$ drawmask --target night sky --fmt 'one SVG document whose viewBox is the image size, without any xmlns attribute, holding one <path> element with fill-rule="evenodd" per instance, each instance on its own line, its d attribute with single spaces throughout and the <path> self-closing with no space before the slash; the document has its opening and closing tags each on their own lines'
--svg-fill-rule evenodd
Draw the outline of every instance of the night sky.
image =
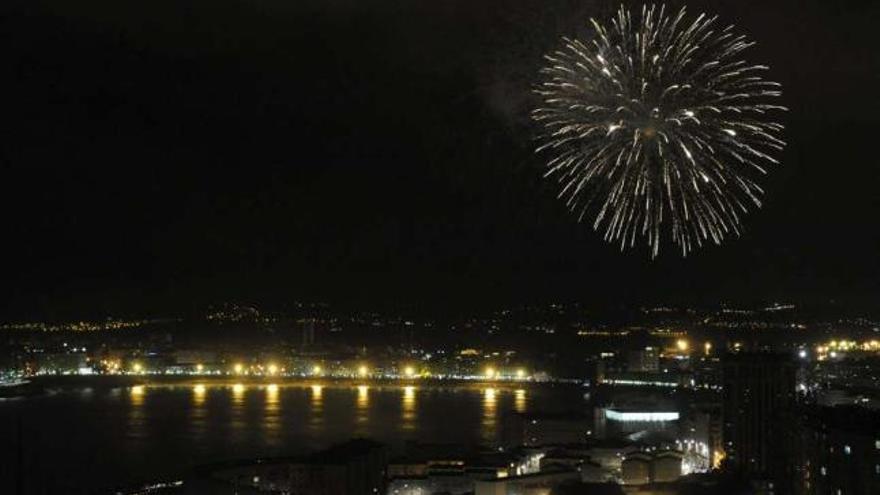
<svg viewBox="0 0 880 495">
<path fill-rule="evenodd" d="M 659 301 L 845 300 L 868 306 L 880 292 L 878 159 L 880 58 L 877 54 L 879 3 L 868 1 L 689 2 L 691 12 L 710 10 L 760 43 L 747 58 L 771 66 L 770 78 L 784 83 L 788 148 L 768 181 L 765 207 L 747 218 L 745 236 L 682 258 L 669 245 L 653 263 L 646 248 L 622 253 L 573 217 L 555 197 L 555 184 L 542 180 L 541 160 L 532 153 L 534 130 L 528 117 L 541 56 L 562 35 L 584 34 L 588 16 L 608 17 L 618 3 L 564 0 L 152 0 L 146 3 L 111 0 L 6 0 L 0 8 L 0 171 L 0 209 L 3 242 L 1 318 L 171 311 L 226 300 L 278 303 L 300 298 L 366 306 L 481 307 L 560 300 L 602 304 Z"/>
</svg>

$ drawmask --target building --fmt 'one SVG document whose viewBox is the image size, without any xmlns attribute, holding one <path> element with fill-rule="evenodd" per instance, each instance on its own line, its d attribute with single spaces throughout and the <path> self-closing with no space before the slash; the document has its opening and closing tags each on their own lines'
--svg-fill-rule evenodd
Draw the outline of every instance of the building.
<svg viewBox="0 0 880 495">
<path fill-rule="evenodd" d="M 692 472 L 704 472 L 717 465 L 720 460 L 723 449 L 723 424 L 721 403 L 704 403 L 702 404 L 692 404 L 682 417 L 678 442 L 678 448 L 685 453 L 684 465 L 683 470 L 686 475 Z"/>
<path fill-rule="evenodd" d="M 302 348 L 309 348 L 315 346 L 315 319 L 308 318 L 310 319 L 304 319 L 300 321 L 302 328 Z"/>
<path fill-rule="evenodd" d="M 642 485 L 652 483 L 665 483 L 677 481 L 682 476 L 682 453 L 674 451 L 661 451 L 659 452 L 635 452 L 627 455 L 622 462 L 621 478 L 624 485 Z"/>
<path fill-rule="evenodd" d="M 659 356 L 660 352 L 659 348 L 649 346 L 636 350 L 630 350 L 627 354 L 627 370 L 631 372 L 658 372 L 660 368 L 659 365 Z"/>
<path fill-rule="evenodd" d="M 476 481 L 474 495 L 550 495 L 554 488 L 562 484 L 580 482 L 580 476 L 575 470 L 562 470 L 558 471 L 551 471 L 525 475 L 488 480 Z"/>
<path fill-rule="evenodd" d="M 614 401 L 602 407 L 595 408 L 595 419 L 594 428 L 597 438 L 612 438 L 628 436 L 633 433 L 640 432 L 664 432 L 675 438 L 678 432 L 678 423 L 681 416 L 676 403 L 658 394 L 650 395 L 629 393 L 617 396 Z"/>
<path fill-rule="evenodd" d="M 650 454 L 643 452 L 636 452 L 626 456 L 622 462 L 621 471 L 621 477 L 623 484 L 630 485 L 637 485 L 646 484 L 651 482 L 651 464 L 652 458 Z"/>
<path fill-rule="evenodd" d="M 738 353 L 727 355 L 723 362 L 723 425 L 724 448 L 728 468 L 758 482 L 764 482 L 764 489 L 769 493 L 790 493 L 789 483 L 792 478 L 791 459 L 791 446 L 794 434 L 792 424 L 796 389 L 795 366 L 787 355 L 764 353 Z"/>
<path fill-rule="evenodd" d="M 800 433 L 797 437 L 797 468 L 793 492 L 800 495 L 838 494 L 845 495 L 867 495 L 880 493 L 880 413 L 856 406 L 840 406 L 836 407 L 813 407 L 803 410 L 799 416 Z"/>
</svg>

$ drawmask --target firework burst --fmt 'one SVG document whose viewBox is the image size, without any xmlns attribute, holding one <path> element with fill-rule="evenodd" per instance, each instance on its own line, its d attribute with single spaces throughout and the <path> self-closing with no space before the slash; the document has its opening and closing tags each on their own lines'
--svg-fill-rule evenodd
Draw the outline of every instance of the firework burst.
<svg viewBox="0 0 880 495">
<path fill-rule="evenodd" d="M 688 20 L 684 7 L 673 15 L 662 6 L 643 6 L 637 19 L 622 5 L 607 27 L 591 19 L 595 35 L 588 41 L 564 38 L 562 48 L 548 56 L 537 91 L 543 103 L 532 114 L 542 128 L 538 151 L 549 156 L 547 177 L 556 177 L 561 187 L 559 195 L 580 218 L 590 217 L 607 242 L 619 243 L 622 250 L 644 239 L 655 257 L 663 239 L 671 239 L 684 255 L 708 242 L 719 244 L 727 237 L 740 234 L 742 217 L 752 206 L 760 208 L 763 191 L 756 180 L 767 173 L 766 165 L 779 163 L 772 156 L 783 149 L 782 124 L 772 120 L 771 115 L 786 108 L 772 103 L 781 95 L 781 85 L 762 78 L 767 66 L 750 64 L 740 57 L 754 43 L 735 33 L 732 26 L 719 28 L 716 17 L 699 16 Z"/>
</svg>

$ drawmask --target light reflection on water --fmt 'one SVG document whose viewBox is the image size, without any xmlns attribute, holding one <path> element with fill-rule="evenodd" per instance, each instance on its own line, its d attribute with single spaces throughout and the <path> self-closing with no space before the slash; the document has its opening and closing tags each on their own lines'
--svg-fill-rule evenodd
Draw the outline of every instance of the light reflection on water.
<svg viewBox="0 0 880 495">
<path fill-rule="evenodd" d="M 283 421 L 281 411 L 281 405 L 279 395 L 279 386 L 276 384 L 270 384 L 265 387 L 265 406 L 263 412 L 263 417 L 260 423 L 264 433 L 267 444 L 274 446 L 280 444 L 280 433 Z"/>
<path fill-rule="evenodd" d="M 369 397 L 369 387 L 366 385 L 359 385 L 357 388 L 357 395 L 355 405 L 356 410 L 355 419 L 355 432 L 356 436 L 366 436 L 369 432 L 368 428 L 369 420 L 369 408 L 370 404 Z"/>
<path fill-rule="evenodd" d="M 482 436 L 483 443 L 492 444 L 497 437 L 497 399 L 498 391 L 493 388 L 486 388 L 483 392 Z"/>
<path fill-rule="evenodd" d="M 176 473 L 192 466 L 231 459 L 302 454 L 357 436 L 375 438 L 400 453 L 408 440 L 439 443 L 494 444 L 500 442 L 505 417 L 510 413 L 540 410 L 570 410 L 587 406 L 581 389 L 531 386 L 514 389 L 496 387 L 411 385 L 375 382 L 346 385 L 326 383 L 199 383 L 171 385 L 142 385 L 120 388 L 71 389 L 69 393 L 0 403 L 0 424 L 15 424 L 20 417 L 25 423 L 26 451 L 40 454 L 48 478 L 69 480 L 70 485 L 101 488 L 128 480 L 155 477 L 156 473 Z M 14 444 L 0 441 L 0 451 L 14 459 Z M 99 468 L 108 474 L 99 480 L 88 475 Z"/>
<path fill-rule="evenodd" d="M 324 386 L 315 384 L 311 386 L 311 398 L 309 412 L 310 414 L 308 426 L 310 433 L 319 435 L 324 425 L 323 390 Z"/>
<path fill-rule="evenodd" d="M 192 426 L 191 430 L 193 435 L 197 439 L 204 436 L 207 432 L 208 424 L 208 414 L 205 406 L 207 390 L 205 384 L 195 384 L 192 389 L 192 407 L 189 408 L 190 414 L 189 420 Z"/>
<path fill-rule="evenodd" d="M 410 432 L 416 429 L 418 416 L 417 412 L 416 395 L 416 389 L 412 386 L 407 386 L 403 388 L 401 422 L 402 420 L 401 428 L 405 431 Z"/>
<path fill-rule="evenodd" d="M 514 393 L 514 408 L 515 412 L 521 414 L 526 412 L 528 404 L 527 399 L 526 390 L 522 389 L 517 389 Z"/>
<path fill-rule="evenodd" d="M 320 436 L 328 426 L 327 421 L 330 416 L 335 419 L 349 414 L 354 424 L 354 436 L 371 436 L 376 423 L 392 424 L 404 437 L 412 438 L 412 433 L 418 431 L 421 407 L 418 397 L 425 392 L 412 385 L 381 387 L 374 392 L 385 397 L 396 394 L 399 405 L 396 417 L 388 417 L 389 409 L 371 401 L 371 387 L 364 384 L 349 388 L 331 386 L 333 411 L 325 410 L 326 387 L 320 383 L 304 387 L 300 385 L 256 384 L 211 385 L 199 383 L 190 387 L 191 401 L 187 408 L 187 429 L 195 439 L 208 433 L 212 422 L 228 420 L 227 428 L 233 439 L 242 439 L 243 431 L 258 427 L 262 433 L 262 440 L 269 445 L 281 445 L 281 433 L 285 426 L 286 414 L 282 407 L 282 399 L 298 403 L 294 408 L 300 410 L 304 405 L 307 419 L 305 427 L 310 436 Z M 466 396 L 479 395 L 479 440 L 489 444 L 497 443 L 499 431 L 499 408 L 506 396 L 515 413 L 526 413 L 529 405 L 526 389 L 504 390 L 491 388 L 448 392 L 449 397 L 462 393 Z M 144 437 L 147 428 L 145 410 L 148 396 L 162 397 L 176 394 L 179 388 L 171 387 L 137 385 L 129 389 L 128 400 L 130 408 L 127 417 L 129 436 Z M 338 396 L 354 391 L 354 408 L 347 413 Z M 307 392 L 308 398 L 306 404 L 301 403 L 303 389 Z M 259 407 L 253 400 L 261 400 Z"/>
</svg>

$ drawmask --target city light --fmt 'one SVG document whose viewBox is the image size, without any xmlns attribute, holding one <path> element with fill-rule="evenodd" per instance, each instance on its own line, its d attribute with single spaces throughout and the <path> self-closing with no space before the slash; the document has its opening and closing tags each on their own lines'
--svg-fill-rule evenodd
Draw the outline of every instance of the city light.
<svg viewBox="0 0 880 495">
<path fill-rule="evenodd" d="M 517 378 L 522 379 L 526 376 L 526 372 L 524 369 L 520 368 L 521 369 L 517 369 L 516 374 Z"/>
<path fill-rule="evenodd" d="M 202 373 L 204 369 L 203 363 L 202 365 L 201 363 L 196 365 L 196 370 L 198 373 Z"/>
<path fill-rule="evenodd" d="M 406 377 L 410 378 L 414 376 L 415 374 L 415 370 L 412 366 L 408 366 L 404 369 L 404 373 Z"/>
<path fill-rule="evenodd" d="M 496 370 L 492 367 L 487 367 L 485 371 L 485 374 L 486 378 L 491 379 L 495 377 L 496 375 Z"/>
<path fill-rule="evenodd" d="M 269 364 L 267 368 L 268 372 L 270 375 L 274 375 L 278 372 L 278 368 L 277 365 L 273 364 Z"/>
<path fill-rule="evenodd" d="M 198 395 L 202 395 L 206 392 L 206 388 L 205 385 L 201 384 L 196 384 L 193 389 L 194 393 Z"/>
<path fill-rule="evenodd" d="M 712 347 L 712 343 L 710 342 L 706 342 L 704 345 L 704 351 L 706 355 L 709 355 L 711 353 Z"/>
<path fill-rule="evenodd" d="M 233 385 L 233 392 L 236 394 L 241 394 L 245 391 L 245 387 L 242 383 L 237 383 Z"/>
<path fill-rule="evenodd" d="M 268 393 L 274 394 L 277 393 L 279 388 L 278 385 L 273 383 L 274 384 L 269 384 L 266 389 Z"/>
<path fill-rule="evenodd" d="M 674 421 L 678 420 L 680 416 L 678 412 L 626 412 L 609 409 L 606 412 L 606 418 L 610 420 L 624 422 L 647 422 L 670 421 Z"/>
<path fill-rule="evenodd" d="M 234 366 L 234 372 L 237 374 L 241 374 L 243 371 L 244 370 L 244 366 L 240 363 L 236 363 Z"/>
<path fill-rule="evenodd" d="M 361 377 L 365 377 L 369 374 L 369 370 L 367 366 L 365 365 L 361 365 L 358 369 L 358 373 Z"/>
<path fill-rule="evenodd" d="M 137 362 L 132 365 L 132 369 L 134 373 L 140 373 L 143 371 L 143 367 L 139 362 L 138 364 Z"/>
<path fill-rule="evenodd" d="M 312 374 L 318 376 L 322 374 L 322 367 L 319 365 L 315 365 L 312 369 Z"/>
<path fill-rule="evenodd" d="M 678 339 L 676 343 L 676 347 L 680 352 L 684 352 L 688 351 L 689 347 L 689 343 L 687 340 L 683 339 Z"/>
</svg>

